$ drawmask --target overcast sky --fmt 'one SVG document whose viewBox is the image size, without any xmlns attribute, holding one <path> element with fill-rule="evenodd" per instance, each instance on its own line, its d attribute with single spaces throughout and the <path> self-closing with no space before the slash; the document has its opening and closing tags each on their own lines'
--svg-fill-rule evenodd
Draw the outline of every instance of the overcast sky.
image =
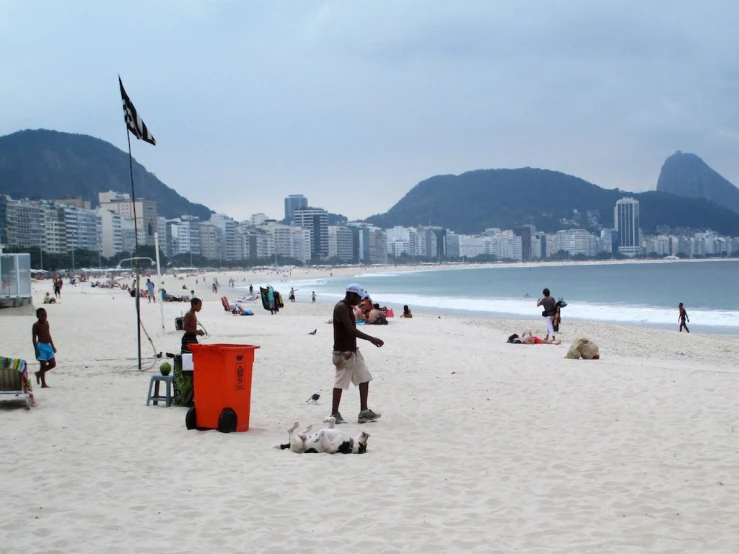
<svg viewBox="0 0 739 554">
<path fill-rule="evenodd" d="M 677 150 L 693 152 L 735 184 L 739 184 L 739 10 L 738 0 L 561 0 L 320 0 L 0 0 L 0 134 L 39 128 L 90 134 L 127 149 L 117 78 L 120 72 L 129 95 L 159 144 L 155 147 L 136 141 L 133 155 L 167 184 L 189 198 L 241 220 L 258 211 L 281 219 L 285 195 L 303 192 L 312 204 L 356 219 L 387 210 L 419 181 L 431 176 L 484 168 L 531 166 L 564 171 L 608 188 L 640 191 L 654 188 L 663 159 Z"/>
</svg>

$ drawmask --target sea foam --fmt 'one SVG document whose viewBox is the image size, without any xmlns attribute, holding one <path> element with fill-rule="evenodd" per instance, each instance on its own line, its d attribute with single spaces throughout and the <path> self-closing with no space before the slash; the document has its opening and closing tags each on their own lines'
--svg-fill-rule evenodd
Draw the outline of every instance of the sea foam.
<svg viewBox="0 0 739 554">
<path fill-rule="evenodd" d="M 536 299 L 487 298 L 483 299 L 446 297 L 442 296 L 427 296 L 412 294 L 392 294 L 379 293 L 371 298 L 380 304 L 407 305 L 414 307 L 422 307 L 440 310 L 465 311 L 506 315 L 514 315 L 518 317 L 541 317 L 542 308 L 536 306 Z M 662 307 L 636 306 L 624 304 L 602 304 L 573 302 L 561 310 L 563 321 L 568 319 L 594 321 L 643 324 L 677 324 L 677 310 Z M 690 311 L 691 320 L 702 326 L 715 327 L 724 327 L 739 326 L 739 311 L 694 309 Z M 323 293 L 323 297 L 343 297 L 343 294 Z"/>
</svg>

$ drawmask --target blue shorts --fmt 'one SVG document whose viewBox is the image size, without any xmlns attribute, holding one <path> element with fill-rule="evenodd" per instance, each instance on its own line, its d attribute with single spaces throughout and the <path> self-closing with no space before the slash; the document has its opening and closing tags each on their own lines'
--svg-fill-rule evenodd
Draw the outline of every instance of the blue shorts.
<svg viewBox="0 0 739 554">
<path fill-rule="evenodd" d="M 48 361 L 52 360 L 55 356 L 53 349 L 51 344 L 38 342 L 37 346 L 39 354 L 37 359 L 40 361 Z"/>
</svg>

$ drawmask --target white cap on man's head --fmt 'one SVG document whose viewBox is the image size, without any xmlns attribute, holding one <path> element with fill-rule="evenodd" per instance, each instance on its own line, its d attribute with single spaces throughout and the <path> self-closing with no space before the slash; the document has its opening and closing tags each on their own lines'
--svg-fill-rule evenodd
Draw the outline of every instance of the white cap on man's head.
<svg viewBox="0 0 739 554">
<path fill-rule="evenodd" d="M 354 293 L 358 295 L 361 299 L 366 299 L 369 295 L 363 288 L 361 285 L 355 283 L 347 286 L 346 291 Z"/>
</svg>

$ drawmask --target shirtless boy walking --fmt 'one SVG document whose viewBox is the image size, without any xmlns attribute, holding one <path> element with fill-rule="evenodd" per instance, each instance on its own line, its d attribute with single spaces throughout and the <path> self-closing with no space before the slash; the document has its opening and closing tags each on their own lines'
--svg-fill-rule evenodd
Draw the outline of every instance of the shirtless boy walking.
<svg viewBox="0 0 739 554">
<path fill-rule="evenodd" d="M 202 336 L 205 334 L 203 330 L 198 328 L 198 324 L 197 313 L 202 309 L 202 301 L 198 298 L 193 297 L 191 300 L 191 308 L 184 317 L 184 334 L 181 343 L 181 353 L 191 353 L 189 346 L 191 344 L 198 344 L 197 336 Z"/>
<path fill-rule="evenodd" d="M 38 320 L 32 325 L 32 339 L 36 358 L 40 363 L 40 370 L 35 373 L 37 384 L 41 384 L 42 388 L 50 388 L 46 382 L 45 374 L 56 367 L 55 354 L 57 351 L 54 345 L 50 332 L 50 328 L 47 317 L 46 309 L 40 308 L 36 312 Z"/>
</svg>

